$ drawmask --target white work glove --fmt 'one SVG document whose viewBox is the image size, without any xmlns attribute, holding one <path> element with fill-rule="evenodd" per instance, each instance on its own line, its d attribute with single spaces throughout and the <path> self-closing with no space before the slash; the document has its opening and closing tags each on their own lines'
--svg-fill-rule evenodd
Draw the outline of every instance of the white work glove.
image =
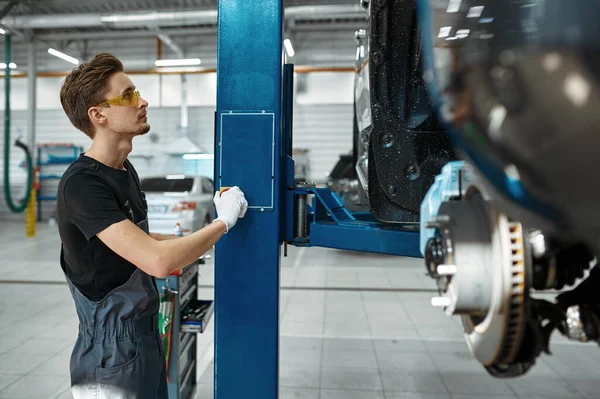
<svg viewBox="0 0 600 399">
<path fill-rule="evenodd" d="M 218 217 L 214 221 L 220 220 L 225 223 L 227 233 L 237 222 L 238 218 L 242 218 L 245 216 L 248 206 L 248 204 L 244 194 L 236 185 L 221 194 L 219 191 L 216 192 L 213 200 L 215 205 Z"/>
</svg>

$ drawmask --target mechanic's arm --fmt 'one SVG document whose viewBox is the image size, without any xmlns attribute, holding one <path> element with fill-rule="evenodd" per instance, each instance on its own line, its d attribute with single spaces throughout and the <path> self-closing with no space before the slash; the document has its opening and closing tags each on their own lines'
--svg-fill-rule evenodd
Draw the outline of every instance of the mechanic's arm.
<svg viewBox="0 0 600 399">
<path fill-rule="evenodd" d="M 129 220 L 124 220 L 108 227 L 97 235 L 110 249 L 150 275 L 161 278 L 192 263 L 205 253 L 231 228 L 235 225 L 239 217 L 243 217 L 247 208 L 247 202 L 242 191 L 235 187 L 220 195 L 217 191 L 214 199 L 217 210 L 218 218 L 211 224 L 193 233 L 175 240 L 164 240 L 160 241 L 145 233 Z"/>
</svg>

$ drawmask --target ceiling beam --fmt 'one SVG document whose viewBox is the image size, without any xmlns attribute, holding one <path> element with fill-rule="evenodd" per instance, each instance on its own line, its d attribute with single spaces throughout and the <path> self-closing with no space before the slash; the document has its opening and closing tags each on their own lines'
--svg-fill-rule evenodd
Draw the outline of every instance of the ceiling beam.
<svg viewBox="0 0 600 399">
<path fill-rule="evenodd" d="M 79 32 L 75 31 L 71 32 L 43 33 L 37 33 L 36 38 L 52 41 L 67 40 L 85 40 L 122 39 L 152 37 L 157 36 L 156 32 L 146 29 L 134 30 L 136 31 L 116 30 L 102 30 Z M 197 35 L 212 35 L 216 34 L 216 27 L 199 27 L 195 28 L 182 28 L 162 29 L 161 32 L 166 35 L 170 36 Z"/>
<path fill-rule="evenodd" d="M 152 68 L 145 70 L 128 70 L 127 75 L 169 75 L 192 74 L 205 74 L 216 73 L 216 68 L 198 68 L 185 71 L 177 70 L 171 70 L 168 68 Z M 341 73 L 356 73 L 355 67 L 341 66 L 296 66 L 293 71 L 300 74 L 332 72 Z M 37 77 L 43 77 L 47 78 L 56 77 L 63 77 L 68 75 L 69 71 L 38 71 L 36 74 Z M 18 78 L 23 78 L 29 75 L 25 72 L 11 72 L 11 77 Z M 4 76 L 4 74 L 0 72 L 0 76 Z"/>
<path fill-rule="evenodd" d="M 134 38 L 155 37 L 156 33 L 151 30 L 146 29 L 134 30 L 136 31 L 114 30 L 81 31 L 48 33 L 37 33 L 36 38 L 48 41 L 75 40 L 99 40 L 122 39 Z M 346 30 L 353 31 L 365 27 L 365 21 L 358 20 L 352 21 L 337 22 L 325 24 L 303 24 L 296 22 L 293 29 L 296 32 L 317 32 L 340 31 Z M 205 26 L 207 27 L 184 28 L 171 28 L 161 29 L 161 33 L 171 37 L 182 36 L 203 36 L 208 35 L 215 36 L 217 31 L 216 26 Z"/>
<path fill-rule="evenodd" d="M 12 0 L 0 10 L 0 20 L 6 16 L 11 10 L 19 1 L 20 0 Z"/>
<path fill-rule="evenodd" d="M 36 39 L 48 41 L 48 42 L 66 40 L 98 40 L 125 39 L 149 37 L 156 37 L 156 32 L 146 29 L 129 31 L 125 30 L 99 30 L 82 32 L 78 31 L 68 32 L 44 33 L 38 33 L 35 35 Z M 355 21 L 350 21 L 316 24 L 304 24 L 296 22 L 293 29 L 296 32 L 319 32 L 342 31 L 346 30 L 354 32 L 357 29 L 364 29 L 365 25 L 365 21 L 357 20 Z M 213 36 L 217 34 L 217 26 L 203 26 L 205 27 L 187 28 L 171 28 L 161 29 L 161 33 L 170 37 L 181 36 Z M 27 37 L 14 37 L 15 41 L 25 41 Z"/>
<path fill-rule="evenodd" d="M 152 32 L 165 44 L 180 58 L 185 58 L 184 53 L 180 46 L 176 44 L 172 38 L 171 38 L 169 34 L 165 33 L 158 27 L 154 25 L 149 25 L 147 29 Z"/>
<path fill-rule="evenodd" d="M 124 13 L 105 15 L 99 13 L 77 14 L 22 15 L 0 18 L 0 24 L 17 29 L 50 29 L 94 27 L 107 27 L 115 29 L 125 29 L 138 27 L 142 28 L 150 24 L 160 27 L 209 24 L 216 25 L 217 21 L 217 9 L 209 10 L 162 11 L 149 10 L 133 13 Z M 355 18 L 366 18 L 367 13 L 359 4 L 353 5 L 323 5 L 287 7 L 284 11 L 285 19 L 302 20 L 321 20 Z"/>
</svg>

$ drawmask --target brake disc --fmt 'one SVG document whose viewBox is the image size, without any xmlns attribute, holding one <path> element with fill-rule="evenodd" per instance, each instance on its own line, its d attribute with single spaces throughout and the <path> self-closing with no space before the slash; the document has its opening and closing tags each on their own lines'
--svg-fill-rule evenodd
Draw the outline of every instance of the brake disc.
<svg viewBox="0 0 600 399">
<path fill-rule="evenodd" d="M 440 296 L 432 299 L 432 305 L 444 308 L 446 315 L 460 315 L 466 340 L 471 351 L 480 363 L 493 370 L 508 366 L 516 359 L 527 325 L 526 303 L 528 290 L 526 274 L 530 269 L 527 264 L 530 258 L 526 253 L 527 248 L 524 244 L 524 230 L 521 224 L 510 220 L 499 211 L 475 189 L 470 188 L 462 200 L 445 201 L 440 207 L 437 218 L 429 225 L 439 230 L 437 241 L 442 247 L 439 252 L 443 257 L 443 264 L 432 263 L 428 265 L 429 273 L 438 280 Z"/>
</svg>

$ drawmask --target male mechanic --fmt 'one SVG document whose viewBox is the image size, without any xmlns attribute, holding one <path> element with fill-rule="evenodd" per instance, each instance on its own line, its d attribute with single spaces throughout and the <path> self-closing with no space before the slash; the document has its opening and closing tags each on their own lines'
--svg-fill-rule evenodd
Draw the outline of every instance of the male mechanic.
<svg viewBox="0 0 600 399">
<path fill-rule="evenodd" d="M 70 362 L 72 392 L 75 398 L 168 398 L 164 352 L 159 338 L 157 316 L 160 301 L 153 277 L 163 277 L 194 262 L 217 242 L 246 213 L 247 203 L 241 190 L 236 187 L 214 197 L 218 218 L 209 225 L 184 237 L 165 236 L 148 232 L 147 207 L 144 194 L 140 189 L 138 175 L 127 157 L 132 150 L 132 139 L 149 131 L 146 112 L 148 106 L 124 71 L 122 63 L 111 54 L 101 53 L 89 62 L 81 64 L 66 77 L 60 92 L 61 103 L 72 124 L 92 139 L 92 146 L 67 169 L 59 184 L 57 206 L 58 227 L 62 243 L 60 261 L 72 294 L 80 323 L 78 336 Z"/>
</svg>

